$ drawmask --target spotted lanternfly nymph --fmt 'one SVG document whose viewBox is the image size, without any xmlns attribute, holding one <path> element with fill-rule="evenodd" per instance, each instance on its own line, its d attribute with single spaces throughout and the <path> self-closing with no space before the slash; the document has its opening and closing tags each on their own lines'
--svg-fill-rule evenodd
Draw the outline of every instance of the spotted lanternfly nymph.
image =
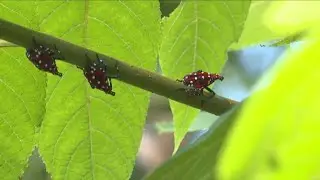
<svg viewBox="0 0 320 180">
<path fill-rule="evenodd" d="M 98 54 L 96 54 L 97 59 L 93 62 L 92 63 L 90 59 L 86 54 L 88 65 L 83 69 L 79 67 L 77 67 L 83 70 L 84 74 L 90 85 L 94 90 L 95 88 L 103 91 L 107 94 L 109 94 L 113 96 L 115 96 L 115 92 L 112 91 L 112 83 L 111 78 L 118 78 L 119 76 L 119 70 L 117 65 L 116 64 L 117 74 L 113 76 L 109 75 L 107 75 L 107 66 L 103 61 L 103 60 L 99 58 Z"/>
<path fill-rule="evenodd" d="M 215 82 L 217 80 L 221 80 L 221 82 L 224 78 L 224 77 L 220 75 L 215 73 L 211 73 L 205 72 L 201 70 L 198 70 L 198 71 L 190 73 L 190 74 L 184 76 L 183 80 L 181 80 L 177 79 L 177 81 L 181 82 L 185 85 L 193 88 L 191 89 L 186 89 L 186 92 L 190 93 L 193 95 L 200 95 L 202 94 L 204 89 L 208 90 L 210 92 L 214 95 L 215 95 L 214 91 L 209 88 L 208 86 Z"/>
<path fill-rule="evenodd" d="M 55 50 L 42 46 L 44 45 L 37 44 L 35 39 L 33 36 L 33 41 L 34 47 L 26 49 L 26 55 L 27 57 L 38 69 L 43 71 L 48 72 L 61 77 L 62 75 L 62 73 L 58 72 L 58 71 L 55 60 L 58 59 L 62 59 L 62 55 L 61 57 L 60 52 L 55 46 Z"/>
</svg>

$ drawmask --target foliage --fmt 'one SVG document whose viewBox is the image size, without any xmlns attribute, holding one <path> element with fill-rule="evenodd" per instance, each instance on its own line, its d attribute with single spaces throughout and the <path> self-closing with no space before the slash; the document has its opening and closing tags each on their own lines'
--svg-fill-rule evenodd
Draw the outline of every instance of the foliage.
<svg viewBox="0 0 320 180">
<path fill-rule="evenodd" d="M 163 37 L 159 54 L 161 68 L 164 75 L 179 79 L 188 73 L 200 70 L 220 73 L 227 59 L 226 52 L 231 43 L 237 41 L 241 34 L 242 26 L 246 18 L 247 12 L 250 5 L 250 1 L 224 1 L 213 1 L 209 3 L 205 1 L 182 1 L 178 7 L 171 13 L 169 18 L 163 18 Z M 177 150 L 191 123 L 199 112 L 199 110 L 174 101 L 170 101 L 170 105 L 174 116 L 175 138 L 175 151 Z"/>
<path fill-rule="evenodd" d="M 244 107 L 241 114 L 237 118 L 237 123 L 232 129 L 228 138 L 225 143 L 226 148 L 220 157 L 221 161 L 219 164 L 217 172 L 220 180 L 241 179 L 312 179 L 319 175 L 318 171 L 320 154 L 318 153 L 320 149 L 319 133 L 320 123 L 318 120 L 319 112 L 317 105 L 320 99 L 319 90 L 319 86 L 314 86 L 314 82 L 318 81 L 320 74 L 318 70 L 320 67 L 319 61 L 320 53 L 316 50 L 320 48 L 320 40 L 315 43 L 309 44 L 305 44 L 302 50 L 295 52 L 289 51 L 284 60 L 277 68 L 272 78 L 272 84 L 255 93 L 249 98 Z M 301 68 L 305 71 L 301 77 Z M 290 91 L 283 91 L 289 87 Z M 304 63 L 307 58 L 309 63 Z M 276 97 L 276 102 L 271 97 Z"/>
<path fill-rule="evenodd" d="M 188 130 L 188 132 L 192 132 L 201 130 L 205 130 L 209 128 L 217 119 L 219 116 L 214 115 L 206 112 L 199 112 L 198 114 L 191 125 Z M 164 120 L 165 121 L 160 121 L 155 124 L 155 128 L 157 129 L 158 133 L 165 133 L 174 132 L 174 126 L 172 121 Z"/>
<path fill-rule="evenodd" d="M 64 75 L 61 79 L 39 72 L 27 61 L 22 48 L 1 48 L 1 60 L 5 62 L 5 66 L 1 66 L 1 91 L 5 105 L 0 106 L 1 114 L 2 140 L 6 140 L 2 145 L 2 153 L 1 160 L 5 165 L 0 168 L 1 174 L 7 174 L 9 180 L 19 176 L 33 147 L 38 144 L 40 153 L 46 165 L 48 171 L 55 180 L 64 179 L 129 179 L 132 170 L 142 134 L 150 94 L 140 89 L 114 81 L 114 90 L 117 94 L 115 98 L 96 90 L 92 90 L 80 70 L 66 63 L 58 62 L 59 69 Z M 31 3 L 32 9 L 29 1 L 0 1 L 0 17 L 25 26 L 63 39 L 115 57 L 126 61 L 131 64 L 151 70 L 155 70 L 158 46 L 160 38 L 160 18 L 159 3 L 155 1 L 149 1 L 142 3 L 134 1 L 35 1 Z M 33 140 L 38 136 L 38 141 Z"/>
<path fill-rule="evenodd" d="M 186 180 L 203 179 L 213 179 L 212 169 L 215 165 L 218 159 L 217 154 L 220 150 L 221 144 L 224 140 L 227 134 L 229 128 L 233 125 L 235 121 L 235 117 L 239 112 L 241 108 L 241 105 L 239 105 L 234 108 L 219 118 L 217 120 L 211 127 L 209 132 L 205 135 L 200 138 L 196 143 L 184 150 L 178 153 L 171 159 L 161 167 L 151 174 L 144 179 L 148 180 L 161 179 L 165 180 L 170 179 L 182 179 Z"/>
<path fill-rule="evenodd" d="M 253 95 L 232 110 L 217 119 L 210 129 L 208 133 L 191 146 L 180 152 L 145 179 L 176 179 L 176 177 L 187 179 L 309 179 L 318 175 L 319 159 L 319 128 L 317 103 L 320 99 L 319 88 L 316 83 L 320 77 L 318 64 L 320 43 L 318 38 L 319 30 L 319 3 L 315 1 L 293 3 L 289 1 L 191 1 L 182 1 L 169 16 L 161 18 L 159 1 L 6 1 L 0 0 L 0 17 L 21 25 L 123 60 L 133 65 L 154 71 L 158 56 L 163 75 L 177 79 L 188 73 L 199 69 L 212 72 L 221 72 L 227 58 L 226 54 L 229 49 L 241 49 L 251 45 L 283 38 L 285 43 L 293 41 L 292 37 L 303 31 L 307 36 L 307 43 L 298 52 L 288 51 L 285 59 L 272 68 L 263 78 L 271 78 L 271 84 L 267 86 L 258 85 Z M 91 88 L 84 78 L 81 71 L 69 64 L 58 61 L 59 70 L 65 75 L 61 78 L 40 72 L 25 58 L 25 50 L 0 41 L 0 59 L 3 63 L 0 67 L 0 92 L 2 102 L 0 106 L 0 136 L 1 142 L 0 171 L 4 179 L 17 179 L 22 173 L 33 148 L 37 146 L 48 171 L 54 180 L 67 179 L 109 179 L 124 180 L 130 178 L 142 134 L 150 93 L 118 81 L 113 81 L 116 96 L 112 97 Z M 200 111 L 175 102 L 169 101 L 174 117 L 175 151 L 192 124 L 201 121 L 202 117 L 195 121 Z"/>
<path fill-rule="evenodd" d="M 265 13 L 272 4 L 276 3 L 277 2 L 269 1 L 262 1 L 258 0 L 260 1 L 253 1 L 250 7 L 243 31 L 238 41 L 233 43 L 230 47 L 230 49 L 236 50 L 244 48 L 248 46 L 257 45 L 258 43 L 262 43 L 268 41 L 275 40 L 280 38 L 284 36 L 279 35 L 272 31 L 272 29 L 267 28 L 266 25 L 263 20 L 264 16 Z"/>
<path fill-rule="evenodd" d="M 219 127 L 218 122 L 214 132 L 219 132 L 228 131 L 227 135 L 222 132 L 220 137 L 211 132 L 180 154 L 178 154 L 168 162 L 151 174 L 148 179 L 163 179 L 188 175 L 183 179 L 219 179 L 223 180 L 240 179 L 311 179 L 319 177 L 319 132 L 320 124 L 318 121 L 319 113 L 317 105 L 320 99 L 319 92 L 319 86 L 314 84 L 320 78 L 319 67 L 319 55 L 320 42 L 317 36 L 320 28 L 316 27 L 308 37 L 303 47 L 297 51 L 289 50 L 282 60 L 267 73 L 256 87 L 254 94 L 244 102 L 239 114 L 233 116 L 235 124 L 226 130 L 224 126 Z M 226 136 L 226 140 L 218 147 L 220 151 L 212 147 L 220 138 Z M 269 23 L 277 19 L 276 15 L 269 18 Z M 271 84 L 265 85 L 265 79 L 271 79 Z M 218 163 L 213 163 L 216 156 L 219 156 Z M 302 21 L 296 27 L 301 27 L 306 22 Z M 223 121 L 230 122 L 228 118 Z M 210 139 L 211 143 L 205 144 Z"/>
</svg>

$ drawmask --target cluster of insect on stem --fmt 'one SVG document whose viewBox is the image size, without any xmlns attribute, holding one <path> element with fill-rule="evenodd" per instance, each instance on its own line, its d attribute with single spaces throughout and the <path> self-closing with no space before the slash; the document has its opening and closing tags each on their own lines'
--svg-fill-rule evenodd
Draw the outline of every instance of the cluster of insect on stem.
<svg viewBox="0 0 320 180">
<path fill-rule="evenodd" d="M 116 65 L 117 75 L 112 75 L 108 74 L 108 68 L 102 59 L 99 58 L 98 54 L 96 54 L 96 60 L 92 62 L 86 53 L 86 57 L 87 63 L 85 68 L 79 68 L 83 70 L 83 72 L 85 77 L 88 81 L 90 85 L 93 89 L 97 89 L 101 90 L 110 95 L 115 96 L 115 92 L 112 89 L 112 78 L 119 78 L 119 69 L 117 63 Z M 40 44 L 36 42 L 35 38 L 33 36 L 32 41 L 32 47 L 26 49 L 26 56 L 39 70 L 53 74 L 62 77 L 62 73 L 58 71 L 58 68 L 56 64 L 56 59 L 65 59 L 61 54 L 61 52 L 57 49 L 55 45 L 53 50 Z"/>
</svg>

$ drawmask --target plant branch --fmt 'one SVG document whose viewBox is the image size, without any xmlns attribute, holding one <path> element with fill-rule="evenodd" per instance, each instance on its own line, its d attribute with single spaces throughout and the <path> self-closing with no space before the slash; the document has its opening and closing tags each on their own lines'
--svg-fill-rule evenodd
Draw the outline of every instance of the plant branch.
<svg viewBox="0 0 320 180">
<path fill-rule="evenodd" d="M 185 88 L 185 86 L 173 80 L 150 71 L 128 64 L 124 62 L 99 53 L 99 57 L 105 61 L 109 65 L 110 73 L 116 73 L 115 67 L 116 61 L 120 71 L 120 76 L 118 80 L 157 94 L 169 98 L 173 100 L 205 111 L 217 115 L 221 115 L 232 107 L 238 102 L 225 98 L 221 97 L 217 95 L 212 98 L 208 99 L 209 94 L 207 93 L 203 96 L 190 97 L 183 91 L 177 91 L 181 88 Z M 94 59 L 96 52 L 90 50 L 43 33 L 38 32 L 4 20 L 0 18 L 0 38 L 7 41 L 26 48 L 33 46 L 32 37 L 35 37 L 36 41 L 45 46 L 53 48 L 55 44 L 65 59 L 61 60 L 66 62 L 83 68 L 86 64 L 86 59 L 85 54 L 87 53 L 90 58 Z M 202 100 L 206 100 L 201 108 Z"/>
</svg>

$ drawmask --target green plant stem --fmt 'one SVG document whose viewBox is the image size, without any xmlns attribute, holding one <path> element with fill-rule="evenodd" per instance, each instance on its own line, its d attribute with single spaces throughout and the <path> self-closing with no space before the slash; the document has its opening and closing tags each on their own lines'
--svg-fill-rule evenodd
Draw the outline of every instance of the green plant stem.
<svg viewBox="0 0 320 180">
<path fill-rule="evenodd" d="M 166 77 L 159 75 L 159 74 L 142 69 L 102 54 L 98 56 L 105 61 L 109 65 L 110 73 L 115 73 L 115 65 L 117 62 L 120 72 L 120 76 L 118 80 L 157 94 L 169 98 L 173 100 L 202 110 L 219 116 L 234 106 L 237 102 L 217 95 L 212 98 L 208 99 L 209 94 L 205 92 L 205 96 L 191 97 L 187 95 L 184 91 L 177 91 L 181 88 L 186 88 L 182 84 Z M 32 47 L 32 37 L 34 37 L 38 43 L 42 44 L 53 49 L 55 44 L 58 50 L 59 49 L 64 57 L 63 61 L 80 67 L 84 67 L 86 63 L 86 59 L 85 54 L 87 53 L 90 58 L 94 59 L 96 52 L 90 50 L 43 33 L 38 32 L 4 20 L 0 18 L 0 39 L 2 39 L 25 48 Z M 201 108 L 201 100 L 206 100 L 203 106 Z"/>
</svg>

